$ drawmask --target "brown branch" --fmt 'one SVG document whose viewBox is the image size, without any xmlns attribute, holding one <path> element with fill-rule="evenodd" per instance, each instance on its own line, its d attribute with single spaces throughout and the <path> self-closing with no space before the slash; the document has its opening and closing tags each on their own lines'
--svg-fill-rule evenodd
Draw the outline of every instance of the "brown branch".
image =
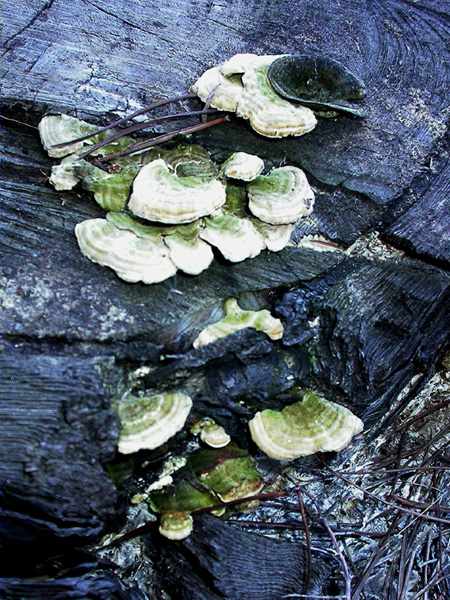
<svg viewBox="0 0 450 600">
<path fill-rule="evenodd" d="M 79 154 L 80 158 L 84 158 L 94 152 L 125 136 L 138 131 L 146 129 L 155 124 L 172 120 L 178 120 L 189 117 L 206 115 L 211 114 L 216 114 L 220 111 L 214 110 L 203 110 L 197 111 L 188 111 L 161 116 L 139 123 L 130 126 L 122 129 L 114 133 L 105 139 L 91 146 Z M 60 144 L 53 147 L 61 146 Z"/>
<path fill-rule="evenodd" d="M 166 133 L 156 137 L 148 141 L 133 145 L 122 152 L 109 155 L 103 159 L 108 162 L 138 152 L 142 152 L 154 146 L 171 140 L 179 135 L 187 135 L 218 125 L 222 124 L 228 120 L 228 117 L 224 116 L 207 122 Z"/>
<path fill-rule="evenodd" d="M 173 103 L 187 99 L 193 98 L 197 97 L 193 94 L 185 94 L 180 96 L 162 100 L 153 103 L 126 116 L 106 125 L 101 127 L 90 133 L 60 144 L 55 145 L 55 147 L 61 147 L 86 140 L 112 128 L 118 127 L 126 123 L 132 119 L 151 110 Z"/>
</svg>

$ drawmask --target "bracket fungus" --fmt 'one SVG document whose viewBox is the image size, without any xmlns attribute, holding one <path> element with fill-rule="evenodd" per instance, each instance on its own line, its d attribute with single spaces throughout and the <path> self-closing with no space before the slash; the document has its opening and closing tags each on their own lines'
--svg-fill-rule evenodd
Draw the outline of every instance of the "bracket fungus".
<svg viewBox="0 0 450 600">
<path fill-rule="evenodd" d="M 198 450 L 189 457 L 185 466 L 175 474 L 175 483 L 160 490 L 154 490 L 149 495 L 149 506 L 156 512 L 163 514 L 170 512 L 195 512 L 199 510 L 217 507 L 217 504 L 226 503 L 238 499 L 249 498 L 259 493 L 263 487 L 264 483 L 252 457 L 245 451 L 230 443 L 226 448 L 214 449 L 210 448 Z"/>
<path fill-rule="evenodd" d="M 312 212 L 314 203 L 314 194 L 303 171 L 297 167 L 291 166 L 286 166 L 273 169 L 268 175 L 263 175 L 248 184 L 249 206 L 250 211 L 263 222 L 274 225 L 284 225 L 293 223 L 301 217 L 308 215 Z"/>
<path fill-rule="evenodd" d="M 205 72 L 194 84 L 191 89 L 202 101 L 207 102 L 212 106 L 225 111 L 235 112 L 239 116 L 249 120 L 251 127 L 258 133 L 267 137 L 279 138 L 292 135 L 299 136 L 309 132 L 315 127 L 317 122 L 312 110 L 300 105 L 296 105 L 277 94 L 270 84 L 267 75 L 269 65 L 280 56 L 260 56 L 252 54 L 237 54 L 224 63 Z"/>
<path fill-rule="evenodd" d="M 39 123 L 38 128 L 42 144 L 50 157 L 59 158 L 81 151 L 84 146 L 93 144 L 97 140 L 92 139 L 76 142 L 72 144 L 59 147 L 58 146 L 73 139 L 97 131 L 95 126 L 79 119 L 68 115 L 61 114 L 44 116 Z"/>
<path fill-rule="evenodd" d="M 257 413 L 249 423 L 251 436 L 256 445 L 269 457 L 279 460 L 291 460 L 319 452 L 340 451 L 350 444 L 352 437 L 363 430 L 363 422 L 348 409 L 325 399 L 312 392 L 306 392 L 301 400 L 284 408 L 280 411 L 267 409 Z"/>
<path fill-rule="evenodd" d="M 140 238 L 130 231 L 119 229 L 105 219 L 88 219 L 76 225 L 75 233 L 81 251 L 90 261 L 112 268 L 119 277 L 125 281 L 135 283 L 141 281 L 148 284 L 163 281 L 176 273 L 176 267 L 170 259 L 168 250 L 162 242 Z"/>
<path fill-rule="evenodd" d="M 282 97 L 320 111 L 335 111 L 349 113 L 358 116 L 364 116 L 363 110 L 355 103 L 365 97 L 365 87 L 363 82 L 345 66 L 339 62 L 328 57 L 303 55 L 290 55 L 277 58 L 268 68 L 268 78 L 274 90 Z"/>
<path fill-rule="evenodd" d="M 285 248 L 289 243 L 296 224 L 278 225 L 270 225 L 258 219 L 253 219 L 252 222 L 264 240 L 265 245 L 267 249 L 273 252 L 278 252 Z"/>
<path fill-rule="evenodd" d="M 193 529 L 193 517 L 187 512 L 167 512 L 162 515 L 160 521 L 159 530 L 160 534 L 170 540 L 179 541 L 184 539 L 190 535 Z"/>
<path fill-rule="evenodd" d="M 242 93 L 242 84 L 240 76 L 225 77 L 220 68 L 214 67 L 204 72 L 196 82 L 192 85 L 191 89 L 202 101 L 219 110 L 230 112 L 235 112 Z"/>
<path fill-rule="evenodd" d="M 118 410 L 121 426 L 121 431 L 119 441 L 119 452 L 126 454 L 133 453 L 143 449 L 155 449 L 162 445 L 183 428 L 192 406 L 192 399 L 187 395 L 180 392 L 170 392 L 147 396 L 135 396 L 129 395 L 119 403 Z"/>
<path fill-rule="evenodd" d="M 178 177 L 163 159 L 157 159 L 144 166 L 140 171 L 134 181 L 132 194 L 128 206 L 132 213 L 147 220 L 171 224 L 189 223 L 199 218 L 210 214 L 222 206 L 225 202 L 226 198 L 224 185 L 218 179 L 207 179 L 201 176 Z"/>
<path fill-rule="evenodd" d="M 264 241 L 262 237 L 249 219 L 241 218 L 231 214 L 222 213 L 204 219 L 204 226 L 199 235 L 210 244 L 218 248 L 224 257 L 231 262 L 240 262 L 249 258 L 253 258 L 259 254 L 265 247 Z"/>
<path fill-rule="evenodd" d="M 311 109 L 299 105 L 295 105 L 278 95 L 271 86 L 267 77 L 268 66 L 262 66 L 256 69 L 250 69 L 245 72 L 242 77 L 244 89 L 237 107 L 237 115 L 249 120 L 251 127 L 258 133 L 266 137 L 279 138 L 289 136 L 301 136 L 313 130 L 317 123 L 316 117 Z"/>
<path fill-rule="evenodd" d="M 152 239 L 158 241 L 161 239 L 163 229 L 161 226 L 151 225 L 147 223 L 141 223 L 138 219 L 123 211 L 111 211 L 106 214 L 106 220 L 119 229 L 133 232 L 137 236 L 143 238 Z M 170 232 L 175 229 L 168 227 L 166 231 Z"/>
<path fill-rule="evenodd" d="M 80 161 L 77 155 L 71 155 L 64 157 L 60 164 L 52 166 L 49 181 L 54 188 L 58 191 L 64 191 L 73 189 L 79 182 L 81 178 L 77 171 L 76 171 Z"/>
<path fill-rule="evenodd" d="M 158 154 L 175 173 L 178 177 L 199 176 L 209 179 L 213 179 L 217 177 L 218 171 L 216 164 L 212 161 L 208 151 L 200 145 L 194 144 L 181 144 L 169 150 L 155 149 Z"/>
<path fill-rule="evenodd" d="M 264 162 L 260 157 L 243 152 L 235 152 L 223 163 L 222 168 L 225 177 L 248 182 L 253 180 L 261 174 L 264 168 Z"/>
<path fill-rule="evenodd" d="M 268 310 L 252 311 L 244 310 L 240 308 L 236 299 L 231 298 L 226 301 L 224 306 L 225 316 L 219 321 L 210 325 L 203 329 L 193 343 L 194 348 L 198 348 L 214 342 L 219 339 L 225 337 L 242 329 L 249 328 L 264 332 L 269 337 L 274 340 L 282 339 L 283 333 L 283 326 L 280 320 L 273 317 Z"/>
<path fill-rule="evenodd" d="M 71 151 L 59 164 L 52 167 L 50 182 L 57 190 L 70 190 L 78 184 L 92 193 L 97 203 L 108 212 L 105 219 L 88 220 L 76 226 L 75 232 L 81 252 L 93 262 L 113 269 L 120 278 L 128 282 L 158 283 L 174 275 L 178 269 L 190 275 L 198 275 L 209 267 L 215 258 L 212 247 L 216 247 L 228 262 L 238 262 L 255 257 L 265 249 L 278 252 L 289 243 L 294 221 L 310 211 L 306 207 L 309 187 L 302 172 L 294 167 L 282 167 L 291 174 L 261 176 L 265 163 L 257 156 L 237 151 L 219 168 L 205 148 L 195 144 L 181 144 L 168 149 L 153 146 L 146 155 L 119 157 L 105 170 L 104 158 L 113 156 L 116 149 L 128 145 L 133 138 L 116 134 L 106 137 L 107 126 L 97 129 L 81 120 L 63 115 L 43 117 L 40 124 L 41 137 L 46 148 L 56 156 Z M 240 71 L 269 64 L 273 57 L 258 57 L 254 55 L 240 55 L 226 63 L 227 70 L 240 78 Z M 277 192 L 286 192 L 284 205 L 290 210 L 281 220 L 275 208 Z M 235 177 L 247 183 L 253 197 L 249 207 L 246 185 L 230 182 Z M 286 190 L 271 184 L 284 178 Z M 300 183 L 304 188 L 303 206 L 296 202 L 302 193 Z M 95 160 L 86 157 L 85 144 Z M 275 198 L 269 194 L 268 201 L 262 197 L 268 189 Z M 126 117 L 114 123 L 125 123 Z"/>
<path fill-rule="evenodd" d="M 151 491 L 147 499 L 151 509 L 160 514 L 160 533 L 170 539 L 182 539 L 191 533 L 193 526 L 191 513 L 208 509 L 217 516 L 223 516 L 227 503 L 242 499 L 251 498 L 262 490 L 264 483 L 252 457 L 236 446 L 230 444 L 227 448 L 198 450 L 188 458 L 187 464 L 174 475 L 177 481 L 161 489 Z"/>
<path fill-rule="evenodd" d="M 213 448 L 222 448 L 226 446 L 230 443 L 231 439 L 223 427 L 219 425 L 212 419 L 208 418 L 204 418 L 199 421 L 191 428 L 191 432 L 195 435 L 200 434 L 201 441 Z"/>
<path fill-rule="evenodd" d="M 164 241 L 170 252 L 170 258 L 177 268 L 188 274 L 197 275 L 209 267 L 214 258 L 213 252 L 209 244 L 202 240 L 199 236 L 200 227 L 198 223 L 180 226 L 175 228 L 175 232 L 164 237 Z"/>
</svg>

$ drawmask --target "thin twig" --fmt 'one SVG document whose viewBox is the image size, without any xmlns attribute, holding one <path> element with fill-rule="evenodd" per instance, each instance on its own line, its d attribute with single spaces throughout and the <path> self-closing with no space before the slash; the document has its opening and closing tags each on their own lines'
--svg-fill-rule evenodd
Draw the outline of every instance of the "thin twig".
<svg viewBox="0 0 450 600">
<path fill-rule="evenodd" d="M 35 126 L 16 119 L 8 117 L 5 116 L 0 114 L 0 119 L 6 120 L 7 121 L 16 123 L 30 128 L 34 130 L 35 130 L 39 129 Z"/>
<path fill-rule="evenodd" d="M 435 404 L 427 409 L 426 409 L 411 417 L 402 423 L 397 427 L 397 431 L 399 431 L 408 428 L 416 422 L 430 415 L 437 411 L 441 410 L 450 406 L 450 401 L 446 400 L 439 403 Z"/>
<path fill-rule="evenodd" d="M 193 94 L 186 94 L 179 96 L 155 102 L 126 116 L 106 125 L 101 127 L 90 133 L 68 141 L 58 145 L 60 147 L 78 142 L 84 141 L 105 131 L 119 126 L 126 123 L 132 119 L 151 110 L 173 103 L 187 99 L 193 98 L 197 97 Z"/>
<path fill-rule="evenodd" d="M 130 126 L 117 131 L 103 140 L 89 147 L 84 151 L 79 154 L 80 158 L 84 158 L 96 151 L 123 137 L 132 133 L 146 129 L 158 123 L 173 120 L 179 120 L 185 118 L 220 113 L 217 110 L 188 111 L 161 116 L 139 123 Z M 61 145 L 57 145 L 52 147 L 57 147 Z"/>
<path fill-rule="evenodd" d="M 416 517 L 419 516 L 423 519 L 443 524 L 450 525 L 450 520 L 431 516 L 429 515 L 422 515 L 413 511 L 397 505 L 371 493 L 362 487 L 358 485 L 349 479 L 332 470 L 330 467 L 326 467 L 339 478 L 349 484 L 356 488 L 375 501 L 380 502 L 386 505 Z"/>
<path fill-rule="evenodd" d="M 311 501 L 314 505 L 317 511 L 320 520 L 326 529 L 330 537 L 342 567 L 343 571 L 344 578 L 345 584 L 345 596 L 346 600 L 351 600 L 352 594 L 352 589 L 351 585 L 352 577 L 346 560 L 341 549 L 333 531 L 330 526 L 326 518 L 323 516 L 319 507 L 313 496 L 305 490 L 305 494 L 309 497 Z"/>
<path fill-rule="evenodd" d="M 111 154 L 104 158 L 104 161 L 110 161 L 139 152 L 143 152 L 154 146 L 171 140 L 179 135 L 186 135 L 200 131 L 218 125 L 222 124 L 229 119 L 225 116 L 208 122 L 173 131 L 156 137 L 149 141 L 133 145 L 122 152 Z"/>
</svg>

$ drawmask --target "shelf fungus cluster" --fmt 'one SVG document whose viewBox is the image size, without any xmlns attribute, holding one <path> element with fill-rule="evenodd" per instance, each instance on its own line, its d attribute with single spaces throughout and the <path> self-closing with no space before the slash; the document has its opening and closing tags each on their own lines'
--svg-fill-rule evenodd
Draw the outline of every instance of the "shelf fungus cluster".
<svg viewBox="0 0 450 600">
<path fill-rule="evenodd" d="M 261 491 L 264 485 L 254 461 L 247 452 L 230 443 L 226 448 L 214 449 L 202 449 L 195 452 L 189 457 L 185 466 L 176 472 L 173 483 L 162 489 L 151 491 L 147 499 L 151 509 L 161 515 L 160 533 L 170 539 L 182 539 L 190 534 L 193 523 L 191 515 L 196 512 L 208 510 L 219 516 L 225 513 L 228 504 L 237 500 L 250 499 Z"/>
<path fill-rule="evenodd" d="M 144 154 L 120 157 L 106 171 L 97 161 L 103 156 L 112 156 L 133 138 L 109 136 L 102 132 L 90 137 L 95 130 L 89 123 L 64 115 L 44 116 L 39 126 L 42 143 L 51 156 L 62 158 L 62 162 L 52 168 L 50 181 L 57 190 L 71 190 L 78 184 L 93 194 L 95 200 L 107 213 L 104 218 L 89 219 L 75 226 L 75 234 L 82 254 L 93 262 L 112 269 L 123 280 L 134 283 L 154 284 L 173 276 L 179 270 L 190 275 L 198 275 L 209 267 L 214 259 L 214 248 L 229 262 L 238 262 L 255 257 L 264 250 L 278 252 L 287 246 L 296 223 L 313 210 L 314 195 L 302 170 L 294 166 L 276 168 L 263 176 L 264 162 L 257 156 L 241 152 L 233 153 L 221 166 L 214 163 L 207 151 L 198 145 L 183 144 L 167 149 L 155 146 Z M 86 146 L 95 158 L 95 164 L 86 158 Z M 259 63 L 265 64 L 265 57 L 259 57 Z M 239 61 L 235 61 L 236 68 L 241 68 Z"/>
<path fill-rule="evenodd" d="M 224 63 L 211 68 L 204 72 L 190 89 L 204 102 L 222 111 L 235 112 L 238 116 L 248 120 L 252 128 L 258 133 L 266 137 L 279 138 L 289 136 L 301 136 L 313 130 L 317 123 L 315 112 L 322 116 L 334 116 L 339 112 L 349 113 L 359 117 L 364 115 L 357 103 L 365 96 L 365 88 L 363 82 L 347 68 L 339 62 L 327 57 L 303 55 L 274 55 L 260 56 L 252 54 L 237 54 Z"/>
<path fill-rule="evenodd" d="M 200 348 L 245 328 L 251 328 L 264 333 L 273 340 L 281 339 L 283 335 L 283 326 L 280 320 L 272 316 L 269 311 L 265 309 L 258 311 L 244 310 L 240 308 L 236 299 L 230 298 L 225 303 L 224 308 L 225 316 L 217 322 L 210 325 L 203 329 L 193 343 L 194 348 Z"/>
<path fill-rule="evenodd" d="M 287 406 L 280 411 L 267 409 L 257 413 L 249 423 L 251 436 L 256 445 L 269 457 L 279 460 L 290 460 L 320 452 L 340 451 L 350 444 L 352 438 L 363 430 L 363 422 L 346 408 L 325 399 L 313 392 L 306 392 L 301 400 Z"/>
<path fill-rule="evenodd" d="M 151 450 L 157 448 L 166 442 L 183 428 L 192 407 L 191 398 L 182 392 L 172 392 L 146 396 L 134 396 L 130 394 L 120 401 L 118 407 L 119 418 L 121 423 L 121 429 L 119 441 L 119 452 L 126 454 L 133 453 L 143 449 Z"/>
</svg>

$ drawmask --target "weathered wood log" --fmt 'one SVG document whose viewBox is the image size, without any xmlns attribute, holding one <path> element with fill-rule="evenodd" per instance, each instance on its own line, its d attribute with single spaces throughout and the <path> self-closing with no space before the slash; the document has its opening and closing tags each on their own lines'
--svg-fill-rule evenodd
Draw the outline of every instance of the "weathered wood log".
<svg viewBox="0 0 450 600">
<path fill-rule="evenodd" d="M 305 587 L 305 548 L 300 544 L 278 540 L 247 532 L 208 515 L 204 515 L 196 520 L 194 533 L 179 545 L 168 543 L 156 533 L 147 539 L 147 544 L 150 552 L 155 558 L 163 587 L 182 600 L 214 600 L 222 598 L 229 600 L 239 600 L 243 598 L 251 600 L 275 600 L 294 593 L 319 594 L 323 591 L 326 579 L 331 567 L 323 557 L 314 553 L 309 584 Z"/>
<path fill-rule="evenodd" d="M 43 154 L 36 130 L 3 120 L 0 132 L 1 175 L 0 180 L 0 434 L 5 442 L 0 450 L 0 543 L 33 553 L 52 552 L 57 546 L 89 543 L 123 515 L 117 492 L 103 466 L 114 458 L 118 424 L 110 402 L 128 368 L 151 363 L 151 375 L 143 384 L 154 389 L 181 383 L 191 386 L 198 415 L 212 413 L 241 438 L 251 410 L 288 390 L 293 383 L 316 383 L 374 420 L 378 407 L 387 407 L 401 387 L 418 371 L 433 368 L 448 335 L 448 276 L 424 263 L 386 262 L 347 259 L 342 267 L 343 254 L 293 248 L 232 266 L 219 262 L 197 279 L 180 275 L 158 286 L 129 285 L 80 256 L 73 234 L 75 223 L 102 213 L 89 196 L 78 192 L 57 193 L 44 181 L 52 162 Z M 137 3 L 99 0 L 22 0 L 4 15 L 0 77 L 0 115 L 34 124 L 46 110 L 70 112 L 100 123 L 109 115 L 139 108 L 151 100 L 183 93 L 204 69 L 236 53 L 322 52 L 345 63 L 367 82 L 366 120 L 345 117 L 320 121 L 316 130 L 301 139 L 263 140 L 239 120 L 196 137 L 220 160 L 236 149 L 260 154 L 269 164 L 298 164 L 306 170 L 316 192 L 316 210 L 296 234 L 320 234 L 349 246 L 363 233 L 379 229 L 390 242 L 442 267 L 448 267 L 449 249 L 444 237 L 450 221 L 444 200 L 448 187 L 448 165 L 441 160 L 435 177 L 425 163 L 445 132 L 449 62 L 442 59 L 449 30 L 445 8 L 439 0 L 337 3 L 311 0 L 256 3 L 198 0 Z M 264 290 L 267 306 L 277 307 L 288 329 L 284 345 L 247 331 L 202 352 L 190 351 L 193 338 L 215 315 L 226 297 Z M 224 573 L 242 559 L 238 545 L 222 566 L 216 557 L 205 563 L 209 580 L 183 573 L 181 594 L 204 588 L 203 597 L 242 597 L 241 590 L 255 590 L 254 578 L 231 589 Z M 86 589 L 84 575 L 68 583 L 2 582 L 10 596 L 52 594 L 60 583 L 65 594 L 81 588 L 95 594 L 104 585 L 96 579 Z M 296 591 L 300 570 L 284 573 L 263 585 L 268 598 L 271 589 Z M 185 542 L 185 556 L 169 546 L 164 560 L 192 565 L 201 539 Z M 230 538 L 228 526 L 218 524 L 216 542 L 218 548 Z M 259 548 L 274 545 L 265 539 L 249 545 L 259 557 Z M 281 556 L 297 557 L 299 550 L 290 548 Z M 106 590 L 122 590 L 119 582 Z"/>
</svg>

